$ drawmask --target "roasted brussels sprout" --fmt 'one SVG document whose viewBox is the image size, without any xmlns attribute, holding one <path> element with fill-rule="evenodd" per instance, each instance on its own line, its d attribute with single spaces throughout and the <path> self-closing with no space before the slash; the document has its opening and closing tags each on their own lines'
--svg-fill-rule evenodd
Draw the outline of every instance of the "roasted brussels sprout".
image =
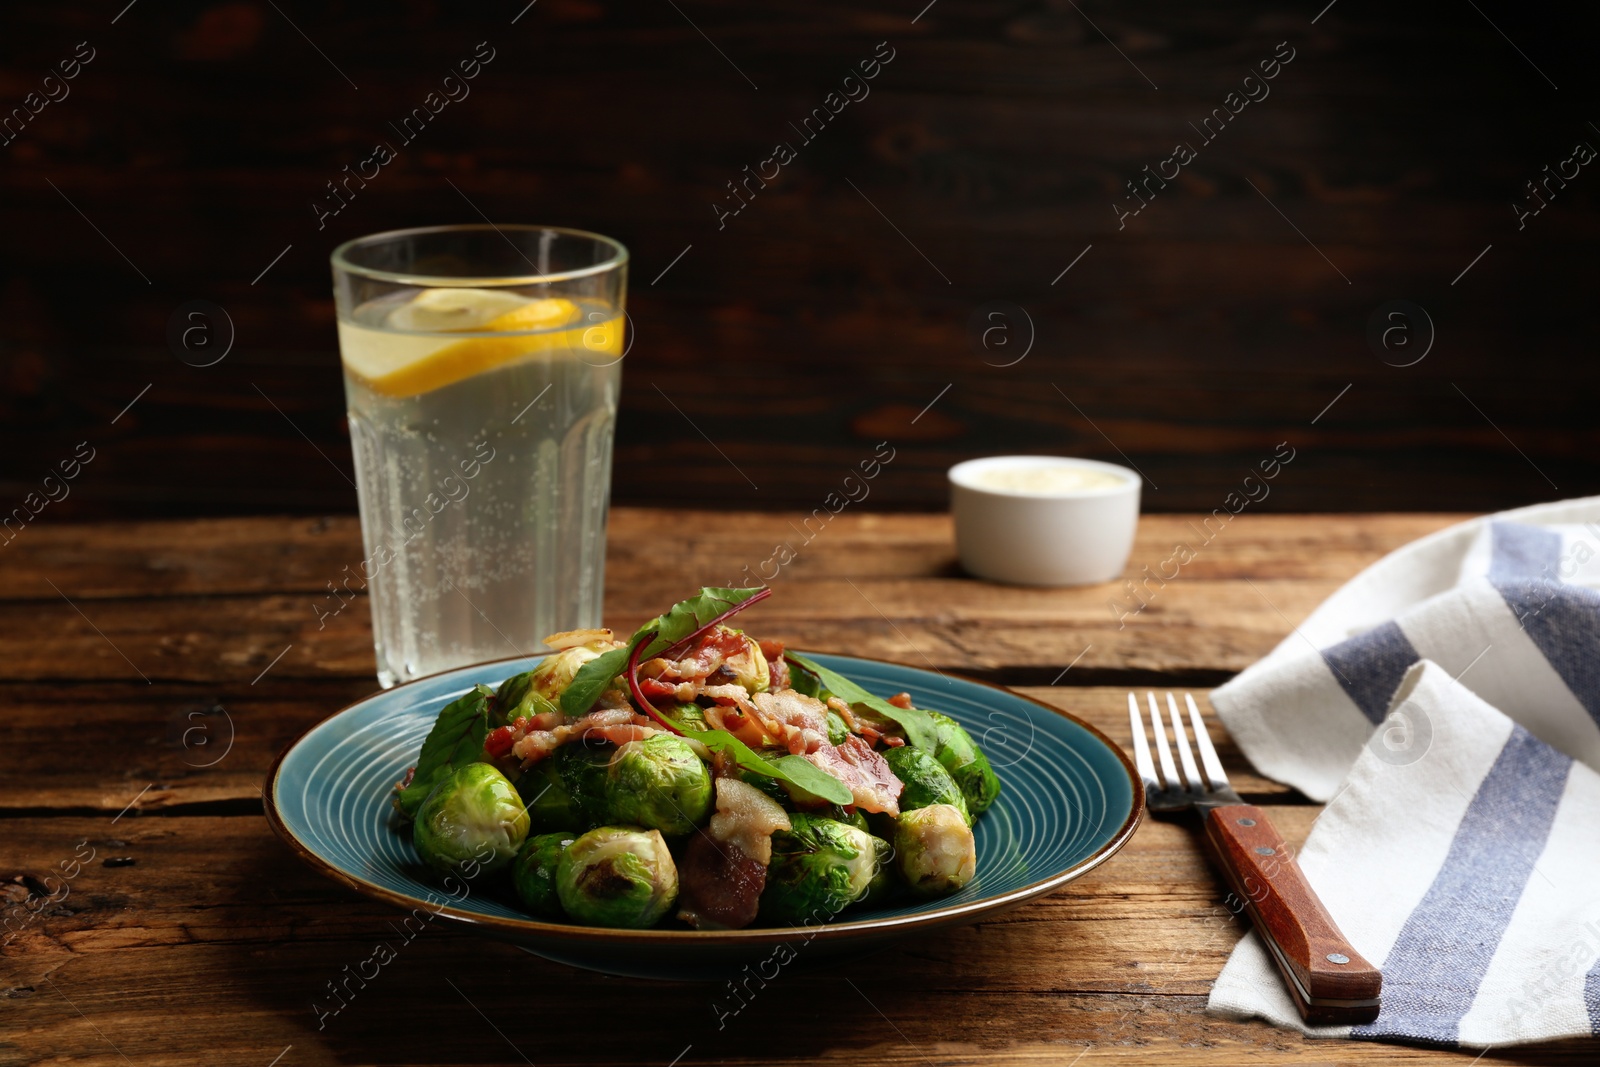
<svg viewBox="0 0 1600 1067">
<path fill-rule="evenodd" d="M 888 749 L 883 754 L 885 760 L 904 787 L 899 799 L 899 807 L 902 813 L 936 804 L 948 804 L 957 807 L 970 826 L 972 820 L 964 795 L 949 773 L 931 753 L 907 745 Z"/>
<path fill-rule="evenodd" d="M 528 812 L 530 821 L 530 833 L 538 834 L 559 831 L 580 831 L 586 828 L 586 816 L 575 799 L 561 772 L 563 761 L 563 749 L 543 760 L 526 772 L 517 780 L 516 785 Z"/>
<path fill-rule="evenodd" d="M 898 887 L 895 877 L 894 849 L 890 842 L 881 837 L 875 835 L 870 838 L 877 854 L 877 872 L 869 884 L 868 889 L 861 902 L 866 905 L 876 905 L 884 902 L 894 894 Z"/>
<path fill-rule="evenodd" d="M 824 923 L 865 895 L 878 871 L 879 854 L 871 835 L 855 827 L 829 818 L 803 814 L 790 814 L 791 830 L 776 832 L 772 838 L 773 855 L 767 871 L 767 883 L 760 902 L 760 916 L 772 922 L 799 923 L 807 919 Z"/>
<path fill-rule="evenodd" d="M 607 767 L 615 750 L 608 745 L 591 746 L 581 739 L 563 746 L 549 758 L 565 792 L 565 802 L 577 816 L 577 829 L 588 829 L 610 821 L 606 796 Z"/>
<path fill-rule="evenodd" d="M 609 758 L 604 789 L 607 822 L 658 830 L 671 837 L 686 834 L 705 821 L 712 807 L 713 791 L 710 770 L 686 741 L 669 733 L 658 733 L 642 740 L 626 742 Z"/>
<path fill-rule="evenodd" d="M 653 925 L 672 908 L 679 893 L 678 870 L 660 832 L 629 827 L 600 827 L 577 838 L 559 858 L 556 875 L 556 893 L 567 916 L 577 922 L 608 927 L 645 928 Z"/>
<path fill-rule="evenodd" d="M 527 675 L 527 692 L 534 695 L 551 705 L 558 705 L 562 693 L 572 681 L 575 674 L 585 663 L 597 658 L 614 644 L 609 641 L 598 641 L 591 644 L 565 648 L 546 657 Z"/>
<path fill-rule="evenodd" d="M 768 691 L 770 684 L 770 667 L 758 644 L 740 632 L 724 627 L 719 627 L 724 633 L 735 634 L 742 640 L 743 648 L 735 654 L 725 656 L 721 669 L 733 674 L 733 682 L 744 687 L 751 694 Z"/>
<path fill-rule="evenodd" d="M 850 735 L 849 727 L 841 716 L 830 708 L 826 714 L 826 729 L 829 743 L 836 745 L 844 742 Z"/>
<path fill-rule="evenodd" d="M 960 724 L 942 713 L 928 711 L 935 724 L 938 746 L 933 755 L 948 772 L 965 797 L 970 816 L 975 818 L 986 811 L 1000 792 L 1001 786 L 987 759 L 968 733 Z"/>
<path fill-rule="evenodd" d="M 501 869 L 511 862 L 528 833 L 529 819 L 516 788 L 494 766 L 484 763 L 470 763 L 458 768 L 440 782 L 420 806 L 413 829 L 413 843 L 424 862 L 442 874 L 461 873 L 469 877 Z"/>
<path fill-rule="evenodd" d="M 510 725 L 520 718 L 534 716 L 559 710 L 556 704 L 544 695 L 535 684 L 535 670 L 514 675 L 504 680 L 496 692 L 493 705 L 493 717 L 496 725 Z"/>
<path fill-rule="evenodd" d="M 517 897 L 528 911 L 538 917 L 548 919 L 560 919 L 565 916 L 556 889 L 556 873 L 561 857 L 577 837 L 567 831 L 528 836 L 516 857 L 511 868 L 513 884 Z"/>
<path fill-rule="evenodd" d="M 897 864 L 912 892 L 924 896 L 936 896 L 953 892 L 966 884 L 974 876 L 976 861 L 974 834 L 962 812 L 952 804 L 937 804 L 902 813 L 897 823 L 893 845 Z"/>
<path fill-rule="evenodd" d="M 830 803 L 821 809 L 812 813 L 841 822 L 867 832 L 871 833 L 868 817 L 861 811 L 852 807 L 848 809 L 842 805 Z"/>
<path fill-rule="evenodd" d="M 685 732 L 698 732 L 710 729 L 710 725 L 705 720 L 704 709 L 697 704 L 685 703 L 676 706 L 672 711 L 668 712 L 668 717 L 678 724 Z"/>
</svg>

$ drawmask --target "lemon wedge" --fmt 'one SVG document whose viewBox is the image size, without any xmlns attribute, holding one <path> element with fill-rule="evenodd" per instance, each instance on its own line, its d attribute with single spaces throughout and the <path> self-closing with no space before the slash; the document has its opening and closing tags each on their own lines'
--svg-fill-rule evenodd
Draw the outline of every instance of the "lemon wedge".
<svg viewBox="0 0 1600 1067">
<path fill-rule="evenodd" d="M 579 305 L 562 298 L 532 300 L 506 291 L 463 288 L 428 290 L 390 312 L 381 330 L 341 321 L 339 327 L 342 358 L 346 367 L 376 392 L 396 399 L 421 395 L 534 354 L 572 354 L 579 357 L 608 358 L 621 354 L 623 330 L 617 320 L 585 325 Z M 467 332 L 465 338 L 440 346 L 440 332 Z"/>
<path fill-rule="evenodd" d="M 393 330 L 438 332 L 445 331 L 474 331 L 494 328 L 490 325 L 495 319 L 543 304 L 553 304 L 557 301 L 530 301 L 527 297 L 514 292 L 476 288 L 425 290 L 389 313 L 384 325 Z M 567 310 L 571 310 L 571 304 L 562 301 Z"/>
</svg>

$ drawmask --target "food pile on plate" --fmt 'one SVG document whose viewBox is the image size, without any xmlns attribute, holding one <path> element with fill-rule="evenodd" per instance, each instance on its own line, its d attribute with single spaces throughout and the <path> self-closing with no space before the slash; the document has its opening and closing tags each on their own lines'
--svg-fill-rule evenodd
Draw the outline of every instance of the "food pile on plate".
<svg viewBox="0 0 1600 1067">
<path fill-rule="evenodd" d="M 769 595 L 770 590 L 705 588 L 619 642 L 609 630 L 573 631 L 545 639 L 555 653 L 492 690 L 481 684 L 443 709 L 393 800 L 423 863 L 439 876 L 456 875 L 491 893 L 506 886 L 536 919 L 644 929 L 677 920 L 699 930 L 825 923 L 849 908 L 954 893 L 972 878 L 975 865 L 973 822 L 990 807 L 1001 787 L 982 751 L 956 720 L 916 706 L 905 692 L 883 700 L 812 660 L 729 627 L 725 620 Z"/>
</svg>

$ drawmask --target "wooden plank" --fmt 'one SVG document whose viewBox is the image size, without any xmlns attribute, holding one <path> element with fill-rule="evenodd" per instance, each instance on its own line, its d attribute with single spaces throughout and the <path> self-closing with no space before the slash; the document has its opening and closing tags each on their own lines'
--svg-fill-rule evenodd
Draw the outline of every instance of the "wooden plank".
<svg viewBox="0 0 1600 1067">
<path fill-rule="evenodd" d="M 38 524 L 7 545 L 0 573 L 0 600 L 58 600 L 57 588 L 79 602 L 119 598 L 286 593 L 327 594 L 327 584 L 357 573 L 363 555 L 357 518 L 343 515 L 315 518 L 254 518 Z M 745 566 L 758 576 L 781 542 L 793 546 L 798 556 L 773 584 L 796 578 L 954 578 L 953 528 L 947 515 L 882 514 L 850 508 L 831 516 L 818 499 L 821 515 L 799 509 L 765 513 L 619 507 L 611 512 L 608 553 L 608 611 L 649 612 L 654 589 L 639 592 L 639 583 L 657 574 L 663 582 L 695 583 L 737 579 Z M 1396 546 L 1469 516 L 1456 514 L 1278 515 L 1245 512 L 1230 523 L 1183 572 L 1187 577 L 1341 580 Z M 1159 564 L 1181 538 L 1197 544 L 1206 534 L 1203 514 L 1147 514 L 1142 517 L 1128 573 Z M 955 595 L 971 589 L 993 596 L 989 583 L 963 580 L 948 587 Z"/>
<path fill-rule="evenodd" d="M 635 347 L 624 379 L 615 484 L 618 502 L 805 506 L 887 429 L 906 453 L 877 506 L 939 507 L 952 460 L 1002 450 L 1129 454 L 1162 488 L 1151 507 L 1204 508 L 1226 493 L 1232 466 L 1293 430 L 1308 456 L 1269 508 L 1413 507 L 1484 509 L 1600 487 L 1593 418 L 1595 323 L 1582 309 L 1595 285 L 1595 204 L 1575 190 L 1521 229 L 1509 201 L 1589 129 L 1548 111 L 1549 85 L 1484 20 L 1436 19 L 1428 10 L 1367 20 L 1335 8 L 1313 26 L 1299 5 L 1151 3 L 1108 19 L 1062 5 L 942 4 L 912 24 L 904 5 L 698 6 L 691 23 L 665 7 L 603 8 L 575 1 L 534 5 L 514 27 L 433 4 L 397 19 L 346 8 L 295 19 L 338 70 L 264 5 L 119 19 L 65 9 L 17 13 L 0 67 L 13 107 L 82 39 L 99 55 L 10 145 L 0 182 L 3 228 L 35 268 L 3 283 L 15 405 L 0 433 L 8 464 L 0 489 L 14 507 L 79 439 L 104 445 L 98 467 L 54 511 L 55 516 L 354 510 L 326 255 L 338 241 L 391 226 L 442 221 L 452 210 L 525 220 L 537 202 L 565 221 L 618 235 L 633 249 Z M 724 227 L 711 207 L 752 166 L 884 39 L 898 52 L 871 87 Z M 1125 227 L 1113 208 L 1145 167 L 1154 168 L 1283 39 L 1299 57 Z M 485 37 L 500 57 L 375 179 L 345 186 L 349 206 L 327 221 L 314 208 L 346 174 Z M 1398 373 L 1364 349 L 1365 319 L 1399 292 L 1427 306 L 1451 349 Z M 198 295 L 227 308 L 240 343 L 217 367 L 183 367 L 160 342 L 175 308 Z M 986 366 L 972 348 L 972 312 L 997 297 L 1025 305 L 1038 327 L 1038 349 L 1015 369 Z M 1557 81 L 1586 68 L 1593 16 L 1577 8 L 1534 27 L 1495 19 Z M 756 379 L 760 417 L 724 418 L 729 385 Z M 1457 287 L 1450 282 L 1491 241 L 1495 250 Z M 1347 383 L 1352 393 L 1313 427 L 1309 420 Z M 910 420 L 947 383 L 955 387 L 926 419 Z M 763 487 L 749 495 L 722 452 Z M 1054 285 L 1075 254 L 1092 244 L 1090 256 Z M 696 423 L 670 410 L 659 383 Z M 689 244 L 694 252 L 650 285 Z"/>
<path fill-rule="evenodd" d="M 305 729 L 375 688 L 366 680 L 341 678 L 315 683 L 263 683 L 257 687 L 90 684 L 67 686 L 11 683 L 0 688 L 0 701 L 8 710 L 0 725 L 0 812 L 62 810 L 120 812 L 132 802 L 134 813 L 214 804 L 252 810 L 274 756 Z M 1126 746 L 1129 739 L 1124 689 L 1059 687 L 1022 689 L 1022 693 L 1075 714 Z M 1213 736 L 1238 789 L 1249 798 L 1268 803 L 1304 802 L 1297 792 L 1252 773 L 1219 723 Z M 980 739 L 988 747 L 1010 745 L 1014 758 L 1031 738 Z"/>
<path fill-rule="evenodd" d="M 926 510 L 944 505 L 947 466 L 976 455 L 1012 452 L 1080 455 L 1139 466 L 1159 489 L 1146 498 L 1151 511 L 1213 508 L 1278 441 L 1291 440 L 1301 456 L 1262 506 L 1265 511 L 1401 510 L 1421 504 L 1433 509 L 1490 510 L 1548 498 L 1550 486 L 1427 360 L 1400 381 L 1376 360 L 1334 376 L 1323 368 L 1347 366 L 1348 339 L 1301 331 L 1248 358 L 1245 338 L 1187 336 L 1177 345 L 1149 324 L 1175 317 L 1157 311 L 1103 318 L 1096 296 L 1054 308 L 1023 293 L 1018 299 L 1037 323 L 1038 352 L 1014 368 L 992 370 L 973 357 L 966 323 L 979 299 L 887 321 L 868 321 L 858 312 L 811 326 L 791 354 L 774 351 L 773 338 L 801 334 L 788 306 L 736 311 L 739 351 L 761 351 L 783 393 L 758 419 L 726 420 L 715 407 L 716 389 L 682 391 L 670 383 L 708 373 L 703 323 L 720 312 L 714 305 L 633 308 L 637 329 L 651 331 L 624 373 L 612 493 L 619 505 L 814 508 L 881 439 L 900 449 L 896 463 L 874 488 L 873 507 Z M 206 372 L 205 385 L 169 380 L 181 367 L 165 352 L 51 349 L 40 359 L 61 375 L 48 406 L 68 412 L 50 430 L 4 436 L 13 457 L 0 488 L 15 508 L 78 442 L 89 440 L 100 452 L 66 499 L 45 512 L 52 521 L 193 514 L 354 513 L 356 506 L 337 357 L 330 349 L 292 364 L 273 353 L 238 353 Z M 1600 443 L 1581 403 L 1593 373 L 1563 337 L 1536 345 L 1574 373 L 1571 390 L 1552 397 L 1536 367 L 1512 381 L 1481 373 L 1456 375 L 1455 382 L 1568 495 L 1600 488 L 1585 459 Z M 1201 254 L 1187 247 L 1126 250 L 1141 283 L 1153 257 L 1190 261 Z M 1223 248 L 1195 276 L 1227 276 L 1240 256 Z M 1233 312 L 1242 323 L 1279 316 L 1282 299 L 1270 307 L 1245 306 Z M 921 352 L 960 352 L 961 365 L 929 366 Z M 112 428 L 108 422 L 153 382 L 153 389 Z M 927 416 L 912 422 L 947 384 L 954 385 Z M 1352 389 L 1314 426 L 1309 422 L 1348 386 Z M 718 426 L 716 451 L 694 428 Z M 1287 368 L 1279 357 L 1290 346 L 1305 358 Z M 1164 288 L 1187 292 L 1197 281 L 1187 275 Z M 1093 234 L 1054 242 L 1082 250 Z M 683 413 L 673 410 L 651 383 L 663 385 Z M 1282 277 L 1282 264 L 1268 263 L 1261 273 Z M 319 345 L 332 345 L 331 320 Z M 843 398 L 832 383 L 852 382 Z"/>
<path fill-rule="evenodd" d="M 802 647 L 987 674 L 1013 683 L 1048 683 L 1075 660 L 1076 680 L 1133 681 L 1164 675 L 1195 684 L 1214 684 L 1263 655 L 1338 585 L 1384 552 L 1455 520 L 1453 516 L 1299 517 L 1241 514 L 1204 543 L 1200 516 L 1146 516 L 1126 574 L 1140 585 L 1045 590 L 997 585 L 964 577 L 956 566 L 949 518 L 842 512 L 805 543 L 807 516 L 678 514 L 623 510 L 611 535 L 606 622 L 627 631 L 702 584 L 752 583 L 771 573 L 777 595 L 749 619 L 763 634 Z M 130 546 L 97 563 L 99 547 L 122 537 L 119 527 L 40 528 L 4 574 L 9 602 L 0 602 L 0 637 L 11 651 L 2 673 L 9 680 L 103 680 L 250 683 L 269 669 L 275 679 L 361 678 L 374 673 L 365 598 L 358 597 L 332 619 L 326 582 L 356 572 L 360 554 L 352 523 L 251 522 L 137 524 L 126 533 Z M 1144 576 L 1160 569 L 1180 540 L 1198 552 L 1170 583 Z M 798 555 L 782 570 L 770 563 L 784 543 Z"/>
<path fill-rule="evenodd" d="M 5 1064 L 48 1058 L 110 1063 L 267 1063 L 292 1044 L 293 1062 L 622 1063 L 889 1063 L 1067 1063 L 1092 1047 L 1093 1062 L 1421 1064 L 1448 1054 L 1393 1046 L 1314 1043 L 1264 1025 L 1203 1016 L 1204 995 L 1239 933 L 1188 826 L 1148 823 L 1116 859 L 1060 892 L 990 922 L 916 939 L 852 963 L 797 964 L 751 994 L 737 1013 L 725 987 L 610 979 L 556 965 L 453 929 L 432 927 L 395 949 L 395 959 L 333 1015 L 326 984 L 370 957 L 378 941 L 396 942 L 391 911 L 326 883 L 295 862 L 259 819 L 126 816 L 113 827 L 103 818 L 7 819 L 10 872 L 43 876 L 87 841 L 95 856 L 68 885 L 67 896 L 4 943 Z M 1595 1041 L 1515 1050 L 1515 1063 L 1593 1063 Z M 1273 819 L 1298 843 L 1310 827 L 1312 808 L 1272 808 Z M 24 890 L 8 881 L 12 915 Z M 625 1015 L 601 1016 L 599 1005 L 622 1005 Z M 183 1029 L 171 1027 L 176 1005 L 182 1005 Z"/>
</svg>

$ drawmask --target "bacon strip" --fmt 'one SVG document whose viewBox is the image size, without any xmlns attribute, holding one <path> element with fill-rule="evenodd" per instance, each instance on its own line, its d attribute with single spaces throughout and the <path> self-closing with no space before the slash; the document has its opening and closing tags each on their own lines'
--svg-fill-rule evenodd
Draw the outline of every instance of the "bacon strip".
<svg viewBox="0 0 1600 1067">
<path fill-rule="evenodd" d="M 687 847 L 680 869 L 681 892 L 679 918 L 700 929 L 733 929 L 743 927 L 755 919 L 771 853 L 771 834 L 791 827 L 790 819 L 780 805 L 755 787 L 736 778 L 719 778 L 716 787 L 716 811 L 706 829 L 698 832 Z"/>
<path fill-rule="evenodd" d="M 769 665 L 770 679 L 769 688 L 774 691 L 783 690 L 792 688 L 792 680 L 787 661 L 784 656 L 785 647 L 784 642 L 775 640 L 762 640 L 757 643 Z"/>
<path fill-rule="evenodd" d="M 520 729 L 510 753 L 520 761 L 525 769 L 546 758 L 563 745 L 592 733 L 603 740 L 634 740 L 649 734 L 639 734 L 638 729 L 651 727 L 651 720 L 630 709 L 601 709 L 590 712 L 574 721 L 557 725 L 549 729 Z"/>
<path fill-rule="evenodd" d="M 855 805 L 862 810 L 870 812 L 883 812 L 895 817 L 899 815 L 898 800 L 904 787 L 883 758 L 862 737 L 852 736 L 839 745 L 824 744 L 814 751 L 806 754 L 806 758 L 820 768 L 837 778 L 850 789 Z"/>
</svg>

